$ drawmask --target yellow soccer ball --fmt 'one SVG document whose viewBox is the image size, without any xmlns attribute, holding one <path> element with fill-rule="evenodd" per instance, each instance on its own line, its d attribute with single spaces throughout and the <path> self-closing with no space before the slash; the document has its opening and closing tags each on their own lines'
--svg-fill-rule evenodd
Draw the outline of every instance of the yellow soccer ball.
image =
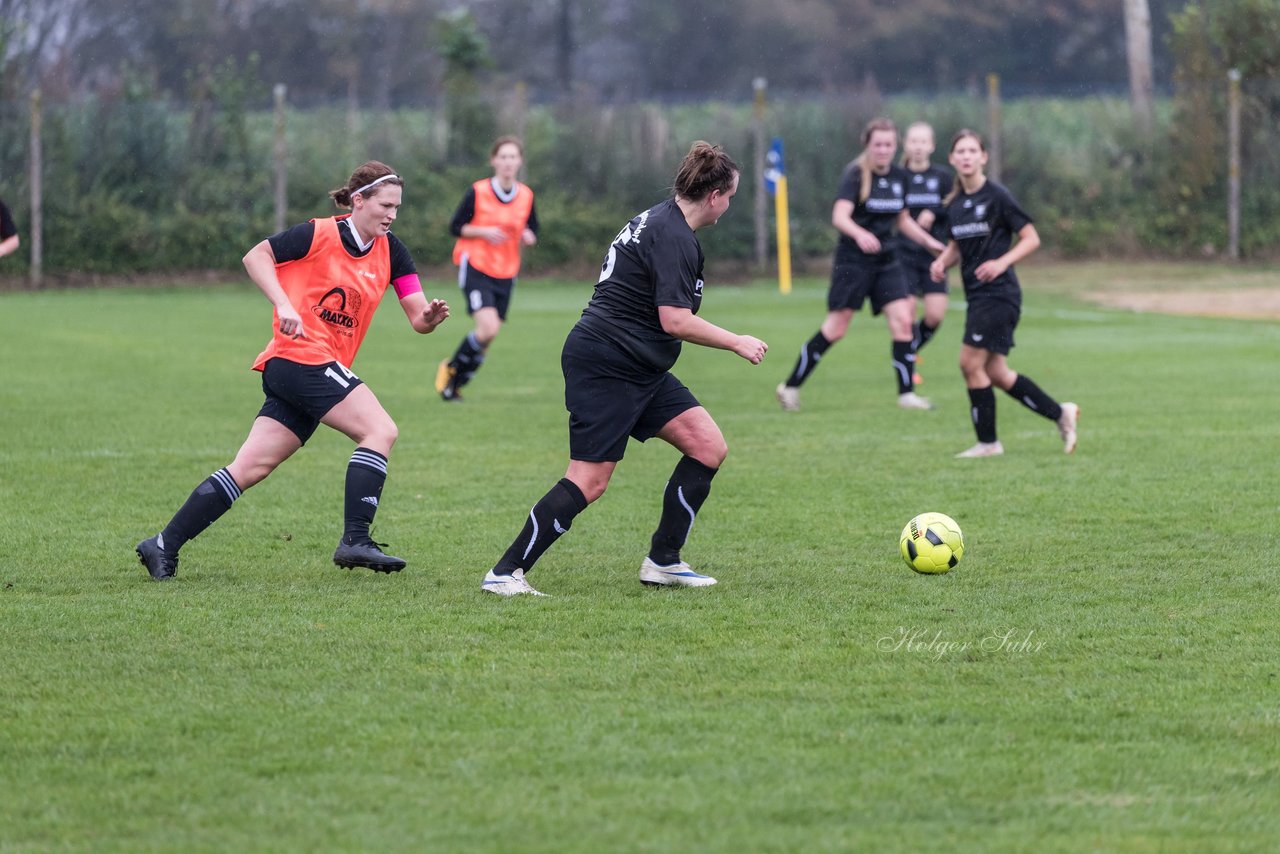
<svg viewBox="0 0 1280 854">
<path fill-rule="evenodd" d="M 900 551 L 904 560 L 914 571 L 925 574 L 939 574 L 947 572 L 957 565 L 964 553 L 964 543 L 961 529 L 953 519 L 941 513 L 930 512 L 920 514 L 909 521 L 902 531 L 900 542 Z"/>
</svg>

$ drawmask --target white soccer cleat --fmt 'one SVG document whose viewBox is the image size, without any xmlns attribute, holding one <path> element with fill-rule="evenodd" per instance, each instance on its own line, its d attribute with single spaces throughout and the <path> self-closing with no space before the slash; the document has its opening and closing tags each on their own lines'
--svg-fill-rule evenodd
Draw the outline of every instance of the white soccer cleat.
<svg viewBox="0 0 1280 854">
<path fill-rule="evenodd" d="M 1001 442 L 997 441 L 992 443 L 987 443 L 979 442 L 972 447 L 955 455 L 957 459 L 988 457 L 1002 455 L 1004 452 Z"/>
<path fill-rule="evenodd" d="M 491 570 L 487 574 L 482 583 L 482 591 L 488 592 L 503 596 L 529 595 L 538 596 L 547 596 L 531 586 L 525 579 L 523 569 L 517 569 L 510 575 L 500 575 Z"/>
<path fill-rule="evenodd" d="M 775 393 L 783 411 L 798 411 L 800 407 L 799 387 L 788 386 L 784 383 L 780 383 L 776 388 Z"/>
<path fill-rule="evenodd" d="M 1076 448 L 1078 439 L 1077 431 L 1080 409 L 1077 404 L 1068 402 L 1061 404 L 1061 415 L 1057 422 L 1059 431 L 1064 444 L 1064 453 L 1071 454 Z"/>
<path fill-rule="evenodd" d="M 913 392 L 909 392 L 899 395 L 898 402 L 899 408 L 918 410 L 931 410 L 934 408 L 932 403 L 927 399 Z"/>
<path fill-rule="evenodd" d="M 646 556 L 640 569 L 639 576 L 641 583 L 651 586 L 692 587 L 707 587 L 717 584 L 716 579 L 693 571 L 689 565 L 683 561 L 669 566 L 659 566 L 650 558 Z"/>
</svg>

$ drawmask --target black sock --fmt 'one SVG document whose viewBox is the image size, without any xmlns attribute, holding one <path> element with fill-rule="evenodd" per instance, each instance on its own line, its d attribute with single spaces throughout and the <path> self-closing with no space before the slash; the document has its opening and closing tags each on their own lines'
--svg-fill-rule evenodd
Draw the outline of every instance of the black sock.
<svg viewBox="0 0 1280 854">
<path fill-rule="evenodd" d="M 201 533 L 229 509 L 241 493 L 241 489 L 225 467 L 212 474 L 198 485 L 161 533 L 159 544 L 168 555 L 176 555 L 183 545 Z"/>
<path fill-rule="evenodd" d="M 1061 417 L 1061 406 L 1041 389 L 1030 379 L 1030 378 L 1020 374 L 1007 392 L 1029 409 L 1055 422 Z"/>
<path fill-rule="evenodd" d="M 915 326 L 913 332 L 913 338 L 914 350 L 917 352 L 927 344 L 937 331 L 938 327 L 928 325 L 922 318 Z"/>
<path fill-rule="evenodd" d="M 680 562 L 680 552 L 692 528 L 698 511 L 709 495 L 712 480 L 718 469 L 709 467 L 688 456 L 684 456 L 677 464 L 665 488 L 663 499 L 663 510 L 658 527 L 652 537 L 649 557 L 659 566 L 669 566 Z"/>
<path fill-rule="evenodd" d="M 785 385 L 792 387 L 799 387 L 816 368 L 823 354 L 831 347 L 833 342 L 827 340 L 819 330 L 811 339 L 802 346 L 798 360 L 790 376 L 785 380 Z"/>
<path fill-rule="evenodd" d="M 456 369 L 456 375 L 454 381 L 455 388 L 460 388 L 468 383 L 484 362 L 485 347 L 480 344 L 474 332 L 470 332 L 463 338 L 449 364 Z"/>
<path fill-rule="evenodd" d="M 587 507 L 588 502 L 578 486 L 566 478 L 562 478 L 543 496 L 531 510 L 523 529 L 492 570 L 498 575 L 509 575 L 517 569 L 529 571 L 545 551 L 564 533 L 568 531 L 574 518 Z"/>
<path fill-rule="evenodd" d="M 993 443 L 997 441 L 996 424 L 996 400 L 992 385 L 982 388 L 972 388 L 968 391 L 971 404 L 971 415 L 978 441 L 984 443 Z"/>
<path fill-rule="evenodd" d="M 359 446 L 353 453 L 347 468 L 344 504 L 344 529 L 343 540 L 348 544 L 371 543 L 370 528 L 375 516 L 387 475 L 387 458 L 375 451 Z"/>
<path fill-rule="evenodd" d="M 915 366 L 915 352 L 911 341 L 898 341 L 894 340 L 891 349 L 893 366 L 898 384 L 898 394 L 905 394 L 913 391 L 914 387 L 913 375 Z"/>
</svg>

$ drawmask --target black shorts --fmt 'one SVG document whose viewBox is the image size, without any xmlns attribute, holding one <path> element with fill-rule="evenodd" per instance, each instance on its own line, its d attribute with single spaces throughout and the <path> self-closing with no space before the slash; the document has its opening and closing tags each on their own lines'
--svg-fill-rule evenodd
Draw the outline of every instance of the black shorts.
<svg viewBox="0 0 1280 854">
<path fill-rule="evenodd" d="M 909 294 L 900 266 L 896 260 L 881 261 L 877 260 L 850 262 L 837 255 L 833 268 L 831 282 L 828 294 L 828 311 L 835 311 L 850 308 L 856 313 L 860 310 L 865 300 L 870 297 L 873 314 L 880 314 L 884 306 L 896 300 L 906 298 Z"/>
<path fill-rule="evenodd" d="M 972 347 L 984 349 L 994 353 L 1007 355 L 1014 345 L 1014 331 L 1020 319 L 1020 306 L 1001 300 L 984 299 L 986 300 L 969 301 L 967 307 L 963 343 Z"/>
<path fill-rule="evenodd" d="M 466 309 L 469 316 L 481 308 L 488 307 L 495 308 L 500 318 L 505 321 L 516 279 L 503 279 L 495 278 L 476 269 L 470 265 L 468 257 L 464 255 L 459 270 L 459 286 L 466 298 Z"/>
<path fill-rule="evenodd" d="M 570 456 L 573 460 L 592 462 L 617 462 L 623 458 L 629 436 L 643 442 L 658 434 L 672 419 L 701 404 L 671 372 L 641 376 L 633 359 L 613 346 L 588 336 L 575 328 L 567 338 L 562 354 L 562 368 L 565 379 L 565 404 L 569 412 Z"/>
<path fill-rule="evenodd" d="M 276 420 L 295 433 L 303 444 L 311 437 L 324 415 L 349 395 L 362 381 L 347 368 L 336 361 L 321 365 L 304 365 L 281 358 L 271 358 L 262 370 L 262 384 L 266 399 L 258 415 Z"/>
<path fill-rule="evenodd" d="M 908 291 L 918 297 L 933 293 L 948 294 L 948 284 L 945 275 L 942 282 L 934 282 L 930 276 L 929 269 L 933 259 L 931 256 L 914 253 L 903 252 L 899 254 L 899 259 L 907 285 Z"/>
</svg>

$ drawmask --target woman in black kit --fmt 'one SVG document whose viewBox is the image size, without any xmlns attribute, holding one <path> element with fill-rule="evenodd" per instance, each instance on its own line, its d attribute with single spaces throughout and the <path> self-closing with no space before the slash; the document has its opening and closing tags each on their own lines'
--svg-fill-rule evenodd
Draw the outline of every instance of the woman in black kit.
<svg viewBox="0 0 1280 854">
<path fill-rule="evenodd" d="M 704 256 L 694 232 L 717 222 L 728 208 L 739 182 L 739 167 L 717 146 L 698 140 L 683 159 L 674 182 L 674 197 L 632 218 L 610 245 L 592 298 L 564 344 L 562 359 L 570 438 L 570 460 L 565 476 L 534 505 L 521 532 L 482 582 L 482 590 L 504 596 L 538 593 L 524 577 L 537 560 L 570 526 L 574 517 L 602 495 L 630 437 L 642 441 L 657 436 L 683 453 L 665 488 L 660 521 L 640 570 L 640 582 L 655 586 L 706 587 L 717 580 L 694 571 L 679 555 L 728 447 L 716 422 L 669 369 L 676 363 L 683 341 L 730 351 L 757 365 L 768 348 L 760 338 L 732 333 L 696 316 L 702 301 Z"/>
<path fill-rule="evenodd" d="M 8 209 L 0 198 L 0 258 L 16 252 L 20 244 L 17 227 Z"/>
<path fill-rule="evenodd" d="M 1004 453 L 996 432 L 996 404 L 993 383 L 1031 410 L 1056 423 L 1068 455 L 1076 449 L 1079 408 L 1074 402 L 1058 403 L 1027 377 L 1012 370 L 1007 363 L 1021 309 L 1021 288 L 1012 266 L 1034 252 L 1040 242 L 1035 226 L 1006 188 L 985 178 L 987 153 L 978 133 L 964 128 L 952 139 L 949 160 L 956 172 L 956 184 L 945 203 L 950 242 L 930 268 L 934 281 L 942 281 L 947 267 L 959 260 L 967 303 L 966 322 L 959 363 L 968 387 L 977 444 L 956 456 L 963 458 L 996 456 Z"/>
<path fill-rule="evenodd" d="M 941 199 L 949 195 L 953 182 L 952 172 L 929 160 L 935 149 L 935 135 L 932 126 L 925 122 L 916 122 L 908 127 L 904 136 L 902 165 L 909 174 L 905 202 L 911 217 L 935 238 L 944 243 L 947 239 Z M 913 241 L 899 240 L 897 249 L 910 294 L 912 318 L 916 318 L 916 299 L 920 298 L 924 305 L 923 316 L 914 322 L 912 344 L 918 370 L 920 349 L 931 339 L 943 322 L 948 305 L 948 286 L 946 280 L 933 282 L 929 269 L 934 257 Z M 913 379 L 917 385 L 920 381 L 918 372 Z"/>
<path fill-rule="evenodd" d="M 776 396 L 784 411 L 799 410 L 799 386 L 812 374 L 823 354 L 846 334 L 853 315 L 869 299 L 874 314 L 885 314 L 892 341 L 892 361 L 898 385 L 898 406 L 908 409 L 932 409 L 931 403 L 914 392 L 913 306 L 902 271 L 891 244 L 895 230 L 937 254 L 944 245 L 926 232 L 909 214 L 905 199 L 909 176 L 905 169 L 892 163 L 897 146 L 896 125 L 885 117 L 870 121 L 862 133 L 863 152 L 846 168 L 832 212 L 832 223 L 839 233 L 827 303 L 828 313 L 818 332 L 803 346 L 793 371 L 776 389 Z"/>
</svg>

